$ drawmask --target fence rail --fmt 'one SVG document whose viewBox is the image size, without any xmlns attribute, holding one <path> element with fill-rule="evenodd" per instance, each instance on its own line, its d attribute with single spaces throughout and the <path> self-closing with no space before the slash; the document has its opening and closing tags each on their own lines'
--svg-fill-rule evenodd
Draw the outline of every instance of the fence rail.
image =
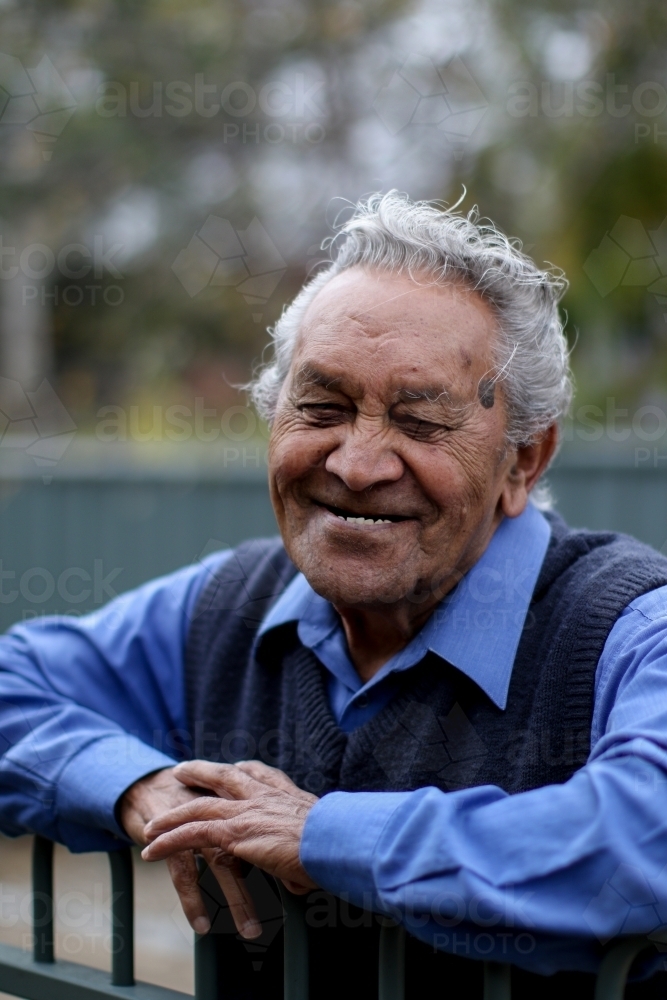
<svg viewBox="0 0 667 1000">
<path fill-rule="evenodd" d="M 141 1000 L 187 1000 L 188 994 L 134 980 L 133 872 L 131 850 L 127 848 L 109 853 L 112 889 L 112 968 L 110 981 L 108 974 L 79 964 L 55 960 L 53 908 L 53 843 L 37 835 L 34 842 L 32 868 L 34 946 L 32 954 L 19 948 L 0 944 L 0 990 L 28 1000 L 100 1000 L 111 997 Z M 294 897 L 279 885 L 284 913 L 284 1000 L 309 1000 L 309 951 L 304 897 Z M 381 929 L 378 956 L 378 1000 L 405 1000 L 405 932 L 399 926 L 387 925 Z M 595 1000 L 623 1000 L 626 981 L 632 962 L 650 943 L 645 937 L 622 938 L 608 950 L 597 977 Z M 215 941 L 212 935 L 195 936 L 194 954 L 195 974 L 195 1000 L 218 1000 Z M 484 965 L 484 1000 L 511 1000 L 511 966 L 487 961 Z"/>
</svg>

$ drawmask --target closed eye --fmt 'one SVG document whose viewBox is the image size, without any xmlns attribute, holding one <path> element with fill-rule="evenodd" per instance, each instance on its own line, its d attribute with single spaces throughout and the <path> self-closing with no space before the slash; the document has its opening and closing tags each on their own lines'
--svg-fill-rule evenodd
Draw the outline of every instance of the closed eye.
<svg viewBox="0 0 667 1000">
<path fill-rule="evenodd" d="M 452 430 L 452 428 L 446 425 L 424 420 L 413 415 L 395 414 L 391 417 L 403 433 L 416 440 L 425 441 L 431 441 L 436 440 Z"/>
<path fill-rule="evenodd" d="M 298 409 L 306 418 L 308 422 L 316 426 L 328 426 L 336 424 L 346 419 L 350 416 L 350 411 L 343 404 L 329 403 L 325 403 L 299 404 Z"/>
</svg>

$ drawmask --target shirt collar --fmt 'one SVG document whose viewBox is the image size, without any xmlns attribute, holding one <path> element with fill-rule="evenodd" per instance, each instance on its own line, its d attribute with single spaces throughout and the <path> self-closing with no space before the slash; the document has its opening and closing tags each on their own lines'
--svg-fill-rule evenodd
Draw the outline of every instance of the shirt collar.
<svg viewBox="0 0 667 1000">
<path fill-rule="evenodd" d="M 499 708 L 505 709 L 514 660 L 536 583 L 550 539 L 550 527 L 543 515 L 530 503 L 518 518 L 505 518 L 496 530 L 484 553 L 452 592 L 443 600 L 411 643 L 392 660 L 393 670 L 402 670 L 414 665 L 430 650 L 454 666 L 477 684 Z M 331 604 L 314 592 L 303 575 L 298 574 L 269 611 L 258 631 L 258 641 L 271 630 L 291 622 L 298 622 L 301 641 L 311 647 L 341 626 Z"/>
</svg>

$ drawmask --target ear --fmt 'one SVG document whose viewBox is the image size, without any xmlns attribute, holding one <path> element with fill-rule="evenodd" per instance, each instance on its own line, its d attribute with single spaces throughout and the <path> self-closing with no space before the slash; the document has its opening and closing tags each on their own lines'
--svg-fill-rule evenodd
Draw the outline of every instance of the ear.
<svg viewBox="0 0 667 1000">
<path fill-rule="evenodd" d="M 519 446 L 506 473 L 499 504 L 504 515 L 508 517 L 517 517 L 522 513 L 526 506 L 530 492 L 549 463 L 555 451 L 558 440 L 558 429 L 554 423 L 544 433 L 541 438 L 531 444 Z"/>
</svg>

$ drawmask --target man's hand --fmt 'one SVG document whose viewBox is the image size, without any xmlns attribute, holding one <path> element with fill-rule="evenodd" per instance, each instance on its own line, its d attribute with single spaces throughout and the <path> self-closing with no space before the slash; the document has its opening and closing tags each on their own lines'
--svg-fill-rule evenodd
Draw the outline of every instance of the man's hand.
<svg viewBox="0 0 667 1000">
<path fill-rule="evenodd" d="M 318 798 L 301 790 L 282 772 L 256 761 L 243 762 L 236 765 L 223 765 L 200 761 L 179 764 L 174 770 L 174 776 L 185 784 L 210 790 L 216 797 L 205 796 L 194 798 L 153 819 L 146 827 L 145 834 L 151 844 L 141 853 L 144 860 L 153 861 L 177 856 L 184 851 L 201 850 L 245 860 L 282 880 L 290 892 L 303 893 L 316 886 L 300 863 L 299 850 L 306 817 Z"/>
<path fill-rule="evenodd" d="M 145 846 L 149 839 L 146 834 L 147 825 L 153 820 L 185 804 L 197 801 L 202 797 L 176 778 L 174 768 L 167 768 L 137 781 L 123 795 L 120 805 L 119 819 L 126 833 L 138 844 Z M 220 851 L 201 851 L 203 856 L 212 870 L 226 898 L 238 932 L 246 938 L 258 938 L 262 930 L 235 858 Z M 168 857 L 167 864 L 173 883 L 188 921 L 197 933 L 206 934 L 210 928 L 210 921 L 199 890 L 197 866 L 192 850 L 182 850 Z"/>
</svg>

